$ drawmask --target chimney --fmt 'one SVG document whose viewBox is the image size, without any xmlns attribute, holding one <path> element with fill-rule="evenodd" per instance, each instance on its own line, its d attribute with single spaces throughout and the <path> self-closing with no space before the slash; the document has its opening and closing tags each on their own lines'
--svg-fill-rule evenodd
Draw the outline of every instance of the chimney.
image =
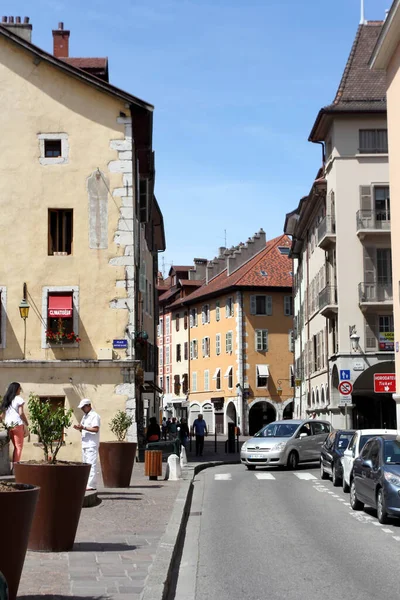
<svg viewBox="0 0 400 600">
<path fill-rule="evenodd" d="M 1 25 L 9 30 L 14 34 L 31 43 L 32 39 L 32 26 L 29 22 L 29 17 L 24 17 L 24 21 L 22 24 L 20 15 L 16 17 L 10 16 L 2 16 Z"/>
<path fill-rule="evenodd" d="M 69 57 L 69 44 L 70 30 L 64 30 L 64 23 L 60 22 L 58 25 L 58 29 L 52 31 L 53 37 L 53 55 L 57 58 L 65 58 Z"/>
</svg>

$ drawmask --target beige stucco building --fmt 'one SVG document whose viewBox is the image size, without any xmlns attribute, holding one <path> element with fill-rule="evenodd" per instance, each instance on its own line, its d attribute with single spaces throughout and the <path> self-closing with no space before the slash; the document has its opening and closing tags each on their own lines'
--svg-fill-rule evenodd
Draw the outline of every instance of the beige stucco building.
<svg viewBox="0 0 400 600">
<path fill-rule="evenodd" d="M 393 426 L 395 418 L 394 404 L 390 393 L 375 393 L 374 379 L 394 373 L 393 290 L 391 264 L 391 234 L 392 222 L 390 201 L 385 87 L 383 74 L 370 71 L 368 63 L 383 23 L 374 21 L 360 23 L 336 96 L 332 104 L 320 110 L 309 137 L 310 142 L 323 144 L 323 163 L 309 193 L 286 218 L 285 232 L 293 236 L 292 255 L 295 260 L 295 348 L 297 384 L 295 414 L 300 417 L 315 412 L 330 419 L 336 427 L 352 426 L 356 427 Z M 345 399 L 339 390 L 340 380 L 349 380 L 354 391 Z M 343 402 L 347 402 L 347 417 Z"/>
<path fill-rule="evenodd" d="M 386 71 L 387 103 L 388 132 L 389 144 L 390 188 L 391 194 L 391 222 L 393 231 L 397 232 L 400 228 L 400 173 L 398 167 L 400 159 L 400 25 L 400 2 L 395 0 L 387 16 L 370 61 L 370 65 L 375 73 Z M 396 351 L 395 355 L 396 371 L 396 392 L 393 396 L 396 402 L 397 428 L 400 422 L 400 361 L 399 346 L 400 338 L 399 333 L 400 325 L 400 242 L 397 235 L 393 235 L 391 241 L 392 253 L 393 285 L 394 318 Z"/>
<path fill-rule="evenodd" d="M 77 405 L 82 397 L 90 397 L 103 420 L 100 439 L 110 439 L 108 422 L 117 409 L 128 409 L 137 418 L 140 433 L 148 414 L 157 414 L 154 391 L 155 355 L 155 275 L 157 271 L 157 251 L 164 249 L 162 214 L 154 197 L 154 163 L 152 145 L 152 106 L 109 84 L 107 59 L 74 59 L 69 57 L 69 33 L 61 25 L 53 32 L 54 54 L 49 54 L 31 44 L 32 26 L 27 22 L 3 18 L 0 28 L 0 86 L 2 91 L 0 200 L 2 207 L 0 230 L 2 265 L 0 270 L 1 312 L 0 363 L 0 391 L 4 391 L 8 383 L 15 380 L 22 384 L 25 398 L 32 392 L 73 409 L 76 420 L 81 418 Z M 80 434 L 72 430 L 67 432 L 64 458 L 79 458 Z M 25 444 L 24 458 L 38 456 L 41 451 L 35 438 Z M 24 322 L 20 317 L 18 307 L 23 297 L 30 306 L 29 318 Z M 136 425 L 129 434 L 135 439 Z"/>
</svg>

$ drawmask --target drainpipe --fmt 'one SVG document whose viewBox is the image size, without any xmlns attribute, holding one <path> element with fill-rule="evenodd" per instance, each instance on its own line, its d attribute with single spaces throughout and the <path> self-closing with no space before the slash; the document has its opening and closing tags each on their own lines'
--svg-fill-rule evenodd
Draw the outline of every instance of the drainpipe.
<svg viewBox="0 0 400 600">
<path fill-rule="evenodd" d="M 238 425 L 245 436 L 245 431 L 247 431 L 247 424 L 245 420 L 246 413 L 244 403 L 244 328 L 243 293 L 240 291 L 237 292 L 238 308 L 237 320 L 238 358 L 238 370 L 239 376 L 238 385 L 241 387 L 238 387 Z"/>
</svg>

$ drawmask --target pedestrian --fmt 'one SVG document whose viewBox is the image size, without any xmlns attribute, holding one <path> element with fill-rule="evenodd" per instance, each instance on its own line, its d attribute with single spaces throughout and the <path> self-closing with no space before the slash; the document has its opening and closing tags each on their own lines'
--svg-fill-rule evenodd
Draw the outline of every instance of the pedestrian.
<svg viewBox="0 0 400 600">
<path fill-rule="evenodd" d="M 193 424 L 193 429 L 196 439 L 196 456 L 202 456 L 204 447 L 204 437 L 208 435 L 207 426 L 202 414 L 200 412 L 198 416 L 195 420 Z"/>
<path fill-rule="evenodd" d="M 160 426 L 158 425 L 156 417 L 154 417 L 154 416 L 150 418 L 150 422 L 146 432 L 146 442 L 156 442 L 160 441 L 161 434 L 160 430 Z"/>
<path fill-rule="evenodd" d="M 9 384 L 0 407 L 2 420 L 9 430 L 9 435 L 14 447 L 12 461 L 13 465 L 21 460 L 22 451 L 24 442 L 25 430 L 28 431 L 28 423 L 27 418 L 24 412 L 24 407 L 25 401 L 21 396 L 22 390 L 21 385 L 17 382 L 13 382 Z"/>
<path fill-rule="evenodd" d="M 169 426 L 169 439 L 172 440 L 176 439 L 177 435 L 177 422 L 175 416 L 174 418 L 173 416 L 172 421 Z"/>
<path fill-rule="evenodd" d="M 187 440 L 189 436 L 189 429 L 185 418 L 182 418 L 181 421 L 179 429 L 179 438 L 182 445 L 186 449 Z"/>
<path fill-rule="evenodd" d="M 81 400 L 78 406 L 82 411 L 84 415 L 79 425 L 74 425 L 74 429 L 81 431 L 82 437 L 82 461 L 91 465 L 87 488 L 87 490 L 96 490 L 96 472 L 100 434 L 100 417 L 93 409 L 90 399 L 85 398 Z"/>
<path fill-rule="evenodd" d="M 161 426 L 162 432 L 162 439 L 165 440 L 167 439 L 167 422 L 166 417 L 163 417 Z"/>
<path fill-rule="evenodd" d="M 311 419 L 316 419 L 316 412 L 312 412 L 311 417 Z"/>
</svg>

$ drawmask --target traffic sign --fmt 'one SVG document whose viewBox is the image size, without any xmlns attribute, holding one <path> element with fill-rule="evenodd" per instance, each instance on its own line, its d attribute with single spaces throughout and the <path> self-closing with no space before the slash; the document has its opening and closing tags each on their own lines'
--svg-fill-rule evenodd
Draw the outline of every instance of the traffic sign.
<svg viewBox="0 0 400 600">
<path fill-rule="evenodd" d="M 345 406 L 347 405 L 352 404 L 352 397 L 350 396 L 341 396 L 339 402 L 339 406 Z"/>
<path fill-rule="evenodd" d="M 353 386 L 351 382 L 349 381 L 341 381 L 338 388 L 341 395 L 344 396 L 350 396 L 353 390 Z"/>
<path fill-rule="evenodd" d="M 376 373 L 374 376 L 374 393 L 396 393 L 396 374 L 389 374 Z"/>
<path fill-rule="evenodd" d="M 349 380 L 351 379 L 350 370 L 340 370 L 340 380 L 345 380 L 343 381 Z"/>
</svg>

